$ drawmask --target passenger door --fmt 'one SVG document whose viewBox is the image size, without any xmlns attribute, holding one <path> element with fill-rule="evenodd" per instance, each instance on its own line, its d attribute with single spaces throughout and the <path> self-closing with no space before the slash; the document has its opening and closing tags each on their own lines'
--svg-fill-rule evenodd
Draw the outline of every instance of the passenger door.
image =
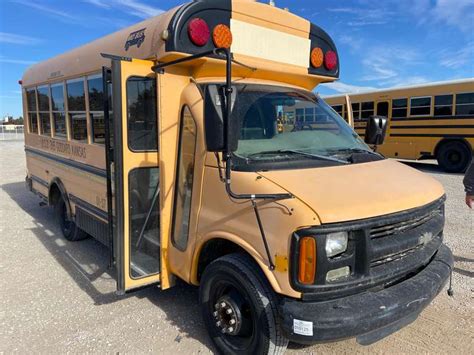
<svg viewBox="0 0 474 355">
<path fill-rule="evenodd" d="M 122 292 L 146 285 L 160 282 L 160 177 L 158 135 L 158 95 L 157 76 L 150 68 L 155 64 L 150 61 L 122 58 L 112 58 L 113 124 L 113 164 L 114 220 L 113 227 L 114 253 L 117 271 L 117 291 Z"/>
</svg>

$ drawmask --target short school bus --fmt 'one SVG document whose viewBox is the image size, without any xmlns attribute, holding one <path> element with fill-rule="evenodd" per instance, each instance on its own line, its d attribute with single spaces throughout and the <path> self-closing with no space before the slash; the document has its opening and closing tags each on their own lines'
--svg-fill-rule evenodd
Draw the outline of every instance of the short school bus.
<svg viewBox="0 0 474 355">
<path fill-rule="evenodd" d="M 353 94 L 349 94 L 355 131 L 363 136 L 367 120 L 373 114 L 389 118 L 389 125 L 386 140 L 379 151 L 388 157 L 414 160 L 435 158 L 443 169 L 449 172 L 463 172 L 468 167 L 471 160 L 474 148 L 474 78 L 460 80 L 434 83 Z M 325 97 L 325 101 L 347 120 L 349 112 L 345 95 Z"/>
<path fill-rule="evenodd" d="M 276 353 L 284 350 L 289 340 L 301 343 L 314 343 L 356 337 L 361 344 L 371 344 L 414 320 L 446 284 L 452 263 L 452 253 L 443 243 L 445 193 L 441 185 L 432 178 L 373 152 L 329 106 L 311 91 L 320 83 L 333 81 L 339 77 L 338 49 L 324 30 L 285 10 L 252 1 L 200 1 L 187 3 L 148 20 L 29 68 L 22 78 L 26 131 L 27 187 L 55 208 L 64 237 L 73 242 L 92 235 L 111 249 L 119 293 L 157 283 L 163 290 L 172 287 L 177 277 L 200 288 L 199 302 L 207 329 L 218 350 L 224 353 Z M 281 130 L 283 113 L 301 104 L 310 106 L 326 123 L 308 130 L 298 126 Z"/>
</svg>

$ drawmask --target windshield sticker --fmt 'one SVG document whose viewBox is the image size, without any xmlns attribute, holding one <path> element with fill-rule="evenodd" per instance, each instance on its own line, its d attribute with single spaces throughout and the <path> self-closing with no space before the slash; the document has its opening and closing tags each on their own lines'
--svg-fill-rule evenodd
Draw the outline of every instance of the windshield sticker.
<svg viewBox="0 0 474 355">
<path fill-rule="evenodd" d="M 137 31 L 130 33 L 130 34 L 125 44 L 125 49 L 127 52 L 129 48 L 133 46 L 137 46 L 138 49 L 144 41 L 145 39 L 145 32 L 146 28 L 144 28 Z"/>
</svg>

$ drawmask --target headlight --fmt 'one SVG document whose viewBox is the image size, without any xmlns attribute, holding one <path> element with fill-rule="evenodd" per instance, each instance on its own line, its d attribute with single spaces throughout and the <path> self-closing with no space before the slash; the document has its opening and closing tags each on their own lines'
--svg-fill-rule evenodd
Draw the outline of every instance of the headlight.
<svg viewBox="0 0 474 355">
<path fill-rule="evenodd" d="M 325 248 L 327 257 L 332 257 L 340 254 L 347 250 L 348 238 L 348 232 L 337 232 L 335 233 L 331 233 L 326 236 L 326 244 Z"/>
</svg>

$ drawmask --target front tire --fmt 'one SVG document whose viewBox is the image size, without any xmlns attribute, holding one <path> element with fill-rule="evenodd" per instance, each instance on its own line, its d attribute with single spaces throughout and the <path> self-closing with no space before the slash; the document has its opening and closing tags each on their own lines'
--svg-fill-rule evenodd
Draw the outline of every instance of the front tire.
<svg viewBox="0 0 474 355">
<path fill-rule="evenodd" d="M 61 229 L 63 235 L 67 240 L 72 241 L 79 241 L 88 238 L 88 234 L 79 228 L 75 223 L 70 217 L 67 210 L 66 204 L 62 196 L 57 202 L 54 207 L 57 220 Z"/>
<path fill-rule="evenodd" d="M 283 354 L 289 341 L 282 335 L 277 312 L 277 299 L 275 294 L 268 284 L 258 267 L 251 258 L 243 254 L 231 254 L 220 258 L 211 263 L 205 270 L 201 280 L 199 300 L 205 324 L 212 340 L 220 353 L 225 354 Z"/>
<path fill-rule="evenodd" d="M 438 152 L 437 157 L 438 163 L 444 171 L 452 173 L 457 173 L 464 172 L 467 168 L 472 158 L 472 151 L 464 144 L 458 141 L 451 141 L 453 142 L 448 142 L 441 146 Z"/>
</svg>

